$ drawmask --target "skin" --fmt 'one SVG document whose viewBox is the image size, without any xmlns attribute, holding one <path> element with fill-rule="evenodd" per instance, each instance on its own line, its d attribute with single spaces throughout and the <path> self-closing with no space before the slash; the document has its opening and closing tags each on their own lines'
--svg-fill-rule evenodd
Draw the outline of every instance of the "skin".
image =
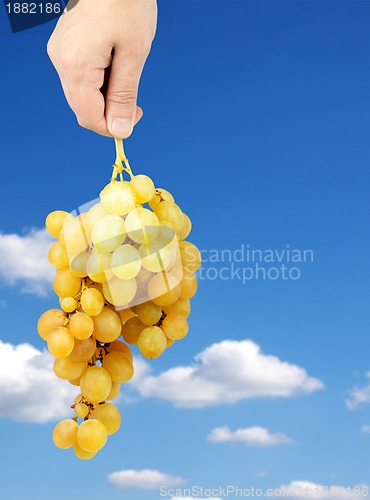
<svg viewBox="0 0 370 500">
<path fill-rule="evenodd" d="M 134 126 L 143 115 L 142 109 L 137 106 L 138 87 L 143 68 L 151 47 L 155 35 L 157 18 L 157 9 L 156 0 L 77 0 L 70 0 L 66 11 L 60 18 L 47 46 L 49 56 L 59 75 L 67 101 L 76 115 L 79 124 L 83 127 L 103 135 L 112 136 L 123 139 L 130 135 Z M 101 91 L 104 82 L 105 91 Z"/>
</svg>

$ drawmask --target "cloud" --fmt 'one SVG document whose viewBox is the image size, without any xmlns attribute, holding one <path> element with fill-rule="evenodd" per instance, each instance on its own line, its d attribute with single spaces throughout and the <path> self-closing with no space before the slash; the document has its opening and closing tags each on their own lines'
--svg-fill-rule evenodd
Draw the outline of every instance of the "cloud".
<svg viewBox="0 0 370 500">
<path fill-rule="evenodd" d="M 258 426 L 254 426 L 247 428 L 242 428 L 232 431 L 228 426 L 224 426 L 213 429 L 208 436 L 208 442 L 214 443 L 237 442 L 241 442 L 248 446 L 273 446 L 285 444 L 294 444 L 294 441 L 283 433 L 270 433 L 268 429 Z"/>
<path fill-rule="evenodd" d="M 155 397 L 170 401 L 177 407 L 198 408 L 220 404 L 232 404 L 244 399 L 260 397 L 291 397 L 297 395 L 310 393 L 324 387 L 323 383 L 319 379 L 310 377 L 303 368 L 280 360 L 278 357 L 262 353 L 259 346 L 250 340 L 235 341 L 227 340 L 214 344 L 207 348 L 195 357 L 195 361 L 192 365 L 175 367 L 156 375 L 148 373 L 138 381 L 134 381 L 133 385 L 143 397 Z"/>
<path fill-rule="evenodd" d="M 155 470 L 145 469 L 143 470 L 123 470 L 110 473 L 108 477 L 109 482 L 118 487 L 128 489 L 157 489 L 162 486 L 173 487 L 184 483 L 186 481 L 181 477 L 172 476 Z"/>
<path fill-rule="evenodd" d="M 364 404 L 370 402 L 370 381 L 367 386 L 361 387 L 356 386 L 349 392 L 349 396 L 346 402 L 347 408 L 350 410 L 354 410 L 358 408 Z M 370 379 L 370 372 L 367 372 L 366 375 L 367 379 Z"/>
<path fill-rule="evenodd" d="M 303 498 L 311 500 L 320 498 L 321 499 L 329 499 L 333 500 L 337 499 L 352 500 L 364 498 L 367 498 L 368 485 L 358 485 L 355 487 L 347 487 L 333 485 L 329 486 L 325 486 L 315 483 L 307 481 L 293 481 L 287 485 L 280 486 L 280 487 L 273 490 L 274 494 L 268 496 L 283 497 L 288 496 L 291 498 L 301 499 Z"/>
<path fill-rule="evenodd" d="M 27 343 L 16 345 L 0 341 L 0 417 L 7 417 L 17 421 L 41 423 L 54 420 L 59 420 L 67 416 L 73 416 L 70 406 L 78 392 L 78 388 L 70 385 L 65 381 L 58 379 L 53 372 L 53 358 L 47 351 L 42 352 Z"/>
<path fill-rule="evenodd" d="M 370 433 L 370 425 L 363 425 L 360 430 L 361 432 L 366 433 Z"/>
<path fill-rule="evenodd" d="M 46 294 L 50 286 L 53 276 L 53 270 L 47 259 L 48 250 L 54 240 L 48 234 L 45 229 L 39 230 L 34 229 L 23 235 L 13 234 L 0 234 L 0 275 L 8 285 L 13 285 L 20 281 L 23 285 L 22 291 L 29 293 L 34 293 L 42 296 Z"/>
</svg>

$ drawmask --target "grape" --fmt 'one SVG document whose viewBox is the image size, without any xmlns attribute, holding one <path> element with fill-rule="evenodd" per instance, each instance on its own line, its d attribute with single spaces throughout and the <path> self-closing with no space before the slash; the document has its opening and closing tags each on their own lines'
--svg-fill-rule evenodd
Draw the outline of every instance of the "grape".
<svg viewBox="0 0 370 500">
<path fill-rule="evenodd" d="M 153 359 L 159 357 L 163 353 L 166 348 L 167 344 L 166 336 L 161 328 L 154 326 L 149 326 L 144 329 L 140 334 L 138 341 L 138 346 L 141 353 L 144 357 Z"/>
<path fill-rule="evenodd" d="M 127 321 L 122 328 L 122 336 L 125 341 L 129 344 L 134 345 L 138 343 L 138 339 L 141 332 L 146 326 L 140 321 L 138 317 L 135 316 Z"/>
<path fill-rule="evenodd" d="M 103 283 L 103 291 L 104 295 L 108 302 L 115 306 L 120 307 L 126 306 L 128 304 L 134 299 L 137 289 L 137 284 L 135 279 L 127 280 L 120 280 L 118 277 L 114 276 L 106 283 Z"/>
<path fill-rule="evenodd" d="M 148 326 L 155 325 L 160 319 L 162 315 L 162 309 L 157 305 L 150 301 L 136 306 L 135 311 L 138 316 L 140 320 L 143 324 Z"/>
<path fill-rule="evenodd" d="M 173 303 L 179 298 L 180 292 L 180 286 L 179 282 L 176 277 L 170 274 L 163 272 L 152 277 L 148 285 L 147 291 L 150 299 L 156 304 L 163 307 L 169 305 Z"/>
<path fill-rule="evenodd" d="M 109 400 L 111 400 L 115 399 L 118 395 L 119 394 L 121 385 L 118 383 L 112 382 L 112 386 L 111 391 L 107 397 L 106 399 Z"/>
<path fill-rule="evenodd" d="M 132 363 L 133 359 L 133 355 L 131 350 L 127 344 L 121 341 L 117 340 L 116 340 L 109 344 L 107 348 L 109 352 L 113 351 L 117 351 L 122 353 L 126 355 L 130 360 Z"/>
<path fill-rule="evenodd" d="M 65 380 L 73 380 L 79 378 L 82 374 L 86 368 L 86 361 L 76 361 L 69 356 L 68 357 L 56 359 L 54 362 L 54 372 L 56 375 L 58 377 Z"/>
<path fill-rule="evenodd" d="M 133 190 L 128 182 L 122 182 L 112 181 L 100 192 L 101 203 L 107 212 L 110 214 L 121 216 L 125 215 L 135 208 L 135 195 Z"/>
<path fill-rule="evenodd" d="M 72 297 L 65 297 L 61 299 L 60 298 L 60 303 L 62 310 L 68 313 L 71 313 L 76 310 L 77 306 L 77 301 Z"/>
<path fill-rule="evenodd" d="M 182 314 L 171 313 L 166 316 L 162 323 L 162 328 L 166 336 L 167 337 L 174 340 L 179 340 L 183 338 L 187 335 L 188 331 L 188 324 L 186 319 Z"/>
<path fill-rule="evenodd" d="M 84 450 L 76 443 L 74 446 L 74 452 L 77 457 L 78 458 L 84 460 L 88 460 L 92 458 L 96 455 L 97 452 L 88 452 Z"/>
<path fill-rule="evenodd" d="M 83 402 L 84 398 L 82 394 L 83 393 L 79 393 L 75 398 L 74 400 L 74 404 L 76 404 L 82 402 Z"/>
<path fill-rule="evenodd" d="M 108 213 L 103 206 L 102 203 L 98 203 L 91 207 L 87 213 L 87 218 L 89 222 L 90 227 L 92 228 L 96 222 L 105 216 L 109 214 Z"/>
<path fill-rule="evenodd" d="M 154 196 L 155 190 L 154 184 L 150 177 L 140 174 L 131 178 L 130 184 L 136 196 L 136 202 L 142 204 L 147 203 Z"/>
<path fill-rule="evenodd" d="M 39 335 L 43 340 L 47 340 L 48 335 L 52 332 L 55 328 L 64 326 L 65 321 L 67 316 L 59 309 L 50 309 L 42 314 L 42 315 L 39 319 L 37 327 Z"/>
<path fill-rule="evenodd" d="M 183 217 L 184 223 L 179 233 L 179 239 L 180 241 L 186 239 L 189 235 L 191 231 L 192 227 L 192 224 L 190 218 L 186 215 L 188 214 L 183 213 Z"/>
<path fill-rule="evenodd" d="M 153 241 L 147 244 L 142 244 L 139 248 L 139 252 L 141 256 L 142 260 L 142 266 L 149 271 L 154 272 L 158 272 L 162 271 L 167 268 L 171 261 L 171 251 L 168 247 L 163 245 L 160 241 Z"/>
<path fill-rule="evenodd" d="M 99 314 L 102 310 L 104 305 L 104 299 L 102 294 L 97 289 L 93 288 L 88 288 L 83 291 L 81 295 L 81 305 L 83 310 L 90 316 L 95 316 Z"/>
<path fill-rule="evenodd" d="M 84 340 L 79 340 L 75 338 L 74 347 L 69 357 L 75 361 L 82 361 L 87 362 L 91 360 L 95 353 L 96 349 L 96 343 L 95 338 L 92 336 Z"/>
<path fill-rule="evenodd" d="M 124 244 L 116 249 L 112 254 L 111 265 L 113 273 L 119 278 L 123 280 L 129 280 L 135 278 L 138 274 L 141 268 L 141 256 L 136 248 L 128 244 Z"/>
<path fill-rule="evenodd" d="M 126 309 L 121 309 L 117 311 L 121 319 L 122 323 L 124 323 L 129 319 L 135 316 L 135 314 L 132 310 L 131 308 L 124 308 Z"/>
<path fill-rule="evenodd" d="M 89 408 L 86 404 L 82 403 L 77 403 L 79 404 L 76 404 L 74 409 L 77 417 L 81 418 L 85 418 L 88 414 L 89 412 Z"/>
<path fill-rule="evenodd" d="M 55 238 L 59 238 L 59 235 L 61 230 L 63 226 L 63 222 L 67 216 L 73 217 L 67 212 L 59 210 L 58 210 L 50 213 L 47 217 L 45 223 L 47 229 L 51 236 Z"/>
<path fill-rule="evenodd" d="M 77 442 L 80 447 L 84 450 L 90 452 L 96 452 L 100 450 L 105 444 L 107 440 L 107 429 L 103 423 L 99 420 L 95 419 L 91 419 L 83 422 L 79 425 L 77 432 Z"/>
<path fill-rule="evenodd" d="M 195 245 L 190 242 L 186 241 L 179 242 L 179 246 L 182 262 L 183 267 L 187 270 L 194 273 L 199 269 L 201 262 L 201 254 L 199 250 Z"/>
<path fill-rule="evenodd" d="M 55 445 L 59 448 L 65 449 L 70 448 L 76 443 L 77 433 L 78 429 L 78 425 L 76 421 L 72 419 L 66 419 L 59 422 L 55 427 L 53 431 L 53 440 Z"/>
<path fill-rule="evenodd" d="M 99 403 L 105 400 L 110 393 L 112 384 L 111 379 L 108 372 L 103 368 L 99 366 L 91 366 L 86 369 L 83 374 L 81 378 L 81 392 L 86 399 L 92 403 Z"/>
<path fill-rule="evenodd" d="M 79 377 L 77 378 L 72 380 L 68 380 L 68 382 L 72 385 L 76 386 L 80 386 L 80 381 L 81 377 Z"/>
<path fill-rule="evenodd" d="M 82 278 L 86 277 L 88 273 L 87 270 L 87 265 L 90 255 L 89 251 L 85 251 L 75 256 L 70 264 L 70 271 L 73 275 L 77 277 Z"/>
<path fill-rule="evenodd" d="M 166 347 L 167 349 L 173 345 L 175 341 L 174 340 L 167 337 L 166 338 L 167 343 Z"/>
<path fill-rule="evenodd" d="M 172 225 L 172 226 L 176 232 L 180 232 L 184 224 L 184 220 L 182 212 L 180 208 L 174 202 L 168 201 L 162 201 L 155 206 L 154 211 L 160 221 L 165 221 Z"/>
<path fill-rule="evenodd" d="M 85 227 L 85 221 L 80 214 L 77 218 L 72 217 L 66 218 L 63 224 L 63 238 L 70 263 L 75 256 L 86 250 L 90 244 L 90 240 L 89 229 Z"/>
<path fill-rule="evenodd" d="M 126 235 L 125 223 L 123 219 L 117 215 L 107 215 L 95 223 L 92 229 L 92 241 L 96 248 L 101 252 L 112 252 L 125 241 Z"/>
<path fill-rule="evenodd" d="M 69 266 L 69 262 L 67 253 L 65 247 L 58 241 L 53 244 L 50 248 L 50 249 L 48 253 L 48 259 L 51 265 L 53 265 L 56 269 L 60 269 L 65 268 Z"/>
<path fill-rule="evenodd" d="M 176 302 L 172 304 L 167 306 L 163 306 L 163 309 L 166 314 L 169 314 L 174 313 L 183 315 L 186 319 L 189 316 L 190 312 L 190 303 L 189 299 L 183 299 L 179 298 Z"/>
<path fill-rule="evenodd" d="M 54 285 L 54 290 L 56 294 L 60 297 L 69 297 L 69 296 L 73 297 L 79 293 L 81 286 L 81 280 L 75 276 L 70 273 L 69 269 L 61 269 L 57 270 L 53 285 Z"/>
<path fill-rule="evenodd" d="M 132 363 L 128 357 L 121 352 L 116 351 L 112 351 L 105 356 L 103 360 L 102 365 L 108 372 L 111 378 L 112 382 L 125 383 L 129 381 L 133 376 L 134 372 L 134 368 Z"/>
<path fill-rule="evenodd" d="M 92 318 L 88 315 L 81 312 L 77 312 L 71 316 L 69 322 L 69 328 L 72 335 L 77 339 L 82 341 L 88 339 L 92 335 L 94 328 L 94 324 Z"/>
<path fill-rule="evenodd" d="M 93 418 L 97 419 L 103 423 L 107 429 L 109 436 L 115 433 L 119 430 L 121 423 L 121 418 L 120 413 L 118 409 L 114 404 L 110 403 L 105 403 L 94 408 L 93 414 Z"/>
<path fill-rule="evenodd" d="M 137 277 L 136 276 L 137 288 L 137 293 L 135 299 L 135 303 L 144 302 L 148 301 L 147 288 L 148 284 L 152 277 L 153 277 L 153 273 L 142 267 Z"/>
<path fill-rule="evenodd" d="M 166 190 L 161 188 L 157 188 L 159 189 L 156 189 L 154 194 L 152 198 L 149 202 L 149 205 L 154 212 L 155 207 L 162 201 L 160 200 L 174 202 L 174 199 L 171 193 L 170 193 Z"/>
<path fill-rule="evenodd" d="M 50 352 L 54 357 L 59 358 L 63 358 L 68 356 L 72 352 L 74 345 L 74 337 L 67 328 L 63 327 L 56 327 L 47 337 L 47 342 L 48 348 Z"/>
<path fill-rule="evenodd" d="M 184 274 L 182 279 L 180 283 L 181 290 L 180 294 L 180 298 L 187 299 L 189 299 L 195 295 L 198 286 L 196 277 L 193 273 L 188 271 L 189 270 L 184 270 Z"/>
<path fill-rule="evenodd" d="M 105 307 L 100 313 L 92 318 L 94 325 L 94 336 L 98 341 L 103 343 L 110 342 L 114 341 L 120 336 L 122 327 L 122 323 L 117 313 L 109 308 Z"/>
<path fill-rule="evenodd" d="M 87 271 L 88 275 L 92 281 L 96 282 L 101 283 L 108 281 L 113 275 L 111 268 L 111 259 L 112 257 L 110 253 L 104 253 L 97 251 L 99 250 L 94 249 L 91 253 L 87 262 Z"/>
<path fill-rule="evenodd" d="M 159 230 L 159 222 L 157 216 L 151 211 L 147 209 L 141 207 L 133 210 L 128 214 L 125 220 L 126 228 L 128 236 L 134 241 L 138 243 L 146 243 L 152 241 L 157 237 Z"/>
</svg>

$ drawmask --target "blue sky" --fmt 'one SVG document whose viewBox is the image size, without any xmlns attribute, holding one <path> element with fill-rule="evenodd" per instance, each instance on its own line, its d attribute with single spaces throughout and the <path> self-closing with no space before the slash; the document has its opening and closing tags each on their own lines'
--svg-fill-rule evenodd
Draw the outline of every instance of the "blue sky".
<svg viewBox="0 0 370 500">
<path fill-rule="evenodd" d="M 298 2 L 160 1 L 158 32 L 142 78 L 139 101 L 146 114 L 125 146 L 134 171 L 151 175 L 156 185 L 169 189 L 194 222 L 190 239 L 204 251 L 240 248 L 243 244 L 255 249 L 312 249 L 314 262 L 299 263 L 300 280 L 202 280 L 191 310 L 189 336 L 147 367 L 141 363 L 137 382 L 126 392 L 130 400 L 119 402 L 123 417 L 123 428 L 94 460 L 84 463 L 54 447 L 50 435 L 58 415 L 66 407 L 62 387 L 55 384 L 35 326 L 41 312 L 58 304 L 50 288 L 50 271 L 44 257 L 48 242 L 42 230 L 46 214 L 55 209 L 71 210 L 95 197 L 108 180 L 114 155 L 113 142 L 80 128 L 65 101 L 57 76 L 44 51 L 53 24 L 12 35 L 2 6 L 0 20 L 2 120 L 1 149 L 2 177 L 0 253 L 1 361 L 0 391 L 2 486 L 3 498 L 80 498 L 80 488 L 85 486 L 95 495 L 107 494 L 112 499 L 160 499 L 158 487 L 150 490 L 120 488 L 107 479 L 110 472 L 148 469 L 186 480 L 181 487 L 231 485 L 260 488 L 276 488 L 297 481 L 348 486 L 370 483 L 370 435 L 363 426 L 370 425 L 369 336 L 369 273 L 370 93 L 370 4 L 366 2 Z M 192 367 L 192 383 L 177 382 L 166 371 L 183 366 Z M 206 439 L 214 429 L 227 426 L 223 433 L 217 444 Z M 255 427 L 268 429 L 258 441 Z M 190 397 L 198 397 L 200 407 L 194 409 Z M 223 267 L 205 262 L 204 271 L 211 267 Z M 205 401 L 212 394 L 215 405 Z"/>
</svg>

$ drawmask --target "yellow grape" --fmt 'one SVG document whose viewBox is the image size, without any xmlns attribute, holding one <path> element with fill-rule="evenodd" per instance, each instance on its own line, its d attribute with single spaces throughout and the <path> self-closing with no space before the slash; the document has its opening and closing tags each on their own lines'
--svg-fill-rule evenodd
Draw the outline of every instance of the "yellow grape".
<svg viewBox="0 0 370 500">
<path fill-rule="evenodd" d="M 111 351 L 105 356 L 103 360 L 102 365 L 108 372 L 111 378 L 112 382 L 125 383 L 129 381 L 133 376 L 134 372 L 134 368 L 132 363 L 126 355 L 121 352 L 117 351 Z"/>
<path fill-rule="evenodd" d="M 76 277 L 77 276 L 72 275 L 69 269 L 61 269 L 57 270 L 53 285 L 55 293 L 60 297 L 69 297 L 69 296 L 73 297 L 79 293 L 81 286 L 81 279 Z"/>
<path fill-rule="evenodd" d="M 56 446 L 63 449 L 71 448 L 76 442 L 77 437 L 78 425 L 76 421 L 72 419 L 66 419 L 61 421 L 54 427 L 53 434 L 53 441 Z"/>
<path fill-rule="evenodd" d="M 42 314 L 38 321 L 37 329 L 40 336 L 43 340 L 47 340 L 48 335 L 52 332 L 55 328 L 64 326 L 65 321 L 66 317 L 65 313 L 59 309 L 50 309 Z"/>
<path fill-rule="evenodd" d="M 101 252 L 112 252 L 122 244 L 126 237 L 125 221 L 119 215 L 107 215 L 95 223 L 92 229 L 92 241 L 95 247 Z"/>
<path fill-rule="evenodd" d="M 163 306 L 163 309 L 166 314 L 170 314 L 174 313 L 183 315 L 186 319 L 189 316 L 191 308 L 190 301 L 189 299 L 183 299 L 179 298 L 176 302 L 172 304 L 167 306 Z"/>
<path fill-rule="evenodd" d="M 109 394 L 111 390 L 112 382 L 108 372 L 103 368 L 99 366 L 92 366 L 87 368 L 84 372 L 81 377 L 81 392 L 86 399 L 92 403 L 99 403 L 105 400 Z"/>
<path fill-rule="evenodd" d="M 91 317 L 83 312 L 77 312 L 71 316 L 69 320 L 69 328 L 71 333 L 76 339 L 81 340 L 86 340 L 93 334 L 94 324 Z"/>
<path fill-rule="evenodd" d="M 71 216 L 69 213 L 61 210 L 57 210 L 52 212 L 47 216 L 45 223 L 47 230 L 51 236 L 55 238 L 59 238 L 60 231 L 62 230 L 63 224 L 64 221 L 67 216 Z"/>
<path fill-rule="evenodd" d="M 77 378 L 72 380 L 68 380 L 68 382 L 72 385 L 76 386 L 80 386 L 80 381 L 81 377 L 79 377 Z"/>
<path fill-rule="evenodd" d="M 162 188 L 157 188 L 159 189 L 156 189 L 154 194 L 152 198 L 149 202 L 149 205 L 154 212 L 155 207 L 162 201 L 169 201 L 174 202 L 174 199 L 171 193 L 166 190 Z"/>
<path fill-rule="evenodd" d="M 166 338 L 167 343 L 166 347 L 167 349 L 173 345 L 175 341 L 174 340 L 167 337 Z"/>
<path fill-rule="evenodd" d="M 138 346 L 141 353 L 144 357 L 152 359 L 159 357 L 163 353 L 167 346 L 167 342 L 166 337 L 162 329 L 156 326 L 149 326 L 144 329 L 141 333 L 138 340 Z"/>
<path fill-rule="evenodd" d="M 73 275 L 77 277 L 82 278 L 86 277 L 88 273 L 87 270 L 87 264 L 90 257 L 90 253 L 88 251 L 84 251 L 77 255 L 73 258 L 70 264 L 70 271 Z"/>
<path fill-rule="evenodd" d="M 115 433 L 119 430 L 121 423 L 121 418 L 120 413 L 118 409 L 114 404 L 110 403 L 106 403 L 96 406 L 93 412 L 93 417 L 98 420 L 102 422 L 105 426 L 109 436 Z"/>
<path fill-rule="evenodd" d="M 146 203 L 150 201 L 154 195 L 155 189 L 153 181 L 148 176 L 141 174 L 134 176 L 130 179 L 130 184 L 136 196 L 136 202 L 142 204 Z"/>
<path fill-rule="evenodd" d="M 88 452 L 83 449 L 76 443 L 74 446 L 74 452 L 77 458 L 84 460 L 88 460 L 92 458 L 96 455 L 97 452 Z"/>
<path fill-rule="evenodd" d="M 169 305 L 175 302 L 179 297 L 181 288 L 180 287 L 179 281 L 174 275 L 167 273 L 163 272 L 152 277 L 148 285 L 147 289 L 149 297 L 154 303 L 162 307 Z"/>
<path fill-rule="evenodd" d="M 135 307 L 135 311 L 139 318 L 142 323 L 147 326 L 155 325 L 160 319 L 162 315 L 162 308 L 150 301 L 144 303 L 140 304 Z"/>
<path fill-rule="evenodd" d="M 69 357 L 75 361 L 82 361 L 87 362 L 91 360 L 95 353 L 96 349 L 96 339 L 92 336 L 84 340 L 75 339 L 74 343 L 74 347 Z"/>
<path fill-rule="evenodd" d="M 81 418 L 85 418 L 88 414 L 89 412 L 89 408 L 86 404 L 82 403 L 77 403 L 74 409 L 77 417 Z"/>
<path fill-rule="evenodd" d="M 76 404 L 84 401 L 84 397 L 83 397 L 82 393 L 80 393 L 75 397 L 74 402 L 74 404 Z"/>
<path fill-rule="evenodd" d="M 127 344 L 121 341 L 117 340 L 111 342 L 107 348 L 109 352 L 113 351 L 117 351 L 122 353 L 126 355 L 130 360 L 132 363 L 133 359 L 133 355 L 131 350 Z"/>
<path fill-rule="evenodd" d="M 104 343 L 111 342 L 115 340 L 120 336 L 122 327 L 122 323 L 120 318 L 116 312 L 106 306 L 100 313 L 92 318 L 94 325 L 94 337 L 100 342 Z"/>
<path fill-rule="evenodd" d="M 125 181 L 121 182 L 117 181 L 113 181 L 106 186 L 100 193 L 101 203 L 106 211 L 110 214 L 121 216 L 125 215 L 135 208 L 136 201 L 135 194 L 129 183 Z"/>
<path fill-rule="evenodd" d="M 63 327 L 56 327 L 47 337 L 47 342 L 48 348 L 50 352 L 54 357 L 59 358 L 63 358 L 69 356 L 73 349 L 74 345 L 74 337 L 67 328 Z"/>
<path fill-rule="evenodd" d="M 146 244 L 140 245 L 139 250 L 140 255 L 142 259 L 142 266 L 146 269 L 151 272 L 160 272 L 167 268 L 171 261 L 171 251 L 168 246 L 164 246 L 161 241 L 156 240 Z"/>
<path fill-rule="evenodd" d="M 81 297 L 81 306 L 88 316 L 95 316 L 99 314 L 102 310 L 104 306 L 104 299 L 102 293 L 98 290 L 94 288 L 87 288 L 82 292 Z"/>
<path fill-rule="evenodd" d="M 128 214 L 125 220 L 126 228 L 127 233 L 131 240 L 137 243 L 146 243 L 152 241 L 157 237 L 159 230 L 159 222 L 157 216 L 151 211 L 145 208 L 141 207 L 133 210 Z"/>
<path fill-rule="evenodd" d="M 68 313 L 71 313 L 76 310 L 77 306 L 77 301 L 72 297 L 65 297 L 60 299 L 60 303 L 62 310 Z"/>
<path fill-rule="evenodd" d="M 97 251 L 99 250 L 94 249 L 91 253 L 87 262 L 87 271 L 88 275 L 92 281 L 96 282 L 101 283 L 108 281 L 113 275 L 111 268 L 111 261 L 112 255 L 109 253 L 104 253 Z"/>
<path fill-rule="evenodd" d="M 180 232 L 184 224 L 183 214 L 179 206 L 173 202 L 169 201 L 162 201 L 155 206 L 154 211 L 160 221 L 164 221 L 169 223 L 173 227 L 176 232 Z"/>
<path fill-rule="evenodd" d="M 90 229 L 85 227 L 85 221 L 81 215 L 75 218 L 73 217 L 66 218 L 63 224 L 63 240 L 65 245 L 69 260 L 71 262 L 75 256 L 79 254 L 87 249 L 91 242 L 90 237 Z"/>
<path fill-rule="evenodd" d="M 128 244 L 124 244 L 116 249 L 112 254 L 111 263 L 111 267 L 114 275 L 123 280 L 128 280 L 132 279 L 136 277 L 140 271 L 141 267 L 141 256 L 136 248 Z"/>
<path fill-rule="evenodd" d="M 84 421 L 78 426 L 77 435 L 77 442 L 80 447 L 84 450 L 90 452 L 96 452 L 100 450 L 106 443 L 108 434 L 107 429 L 104 424 L 100 421 L 96 419 L 91 419 Z"/>
<path fill-rule="evenodd" d="M 183 218 L 184 222 L 182 227 L 179 233 L 179 240 L 183 240 L 187 238 L 188 237 L 190 233 L 192 228 L 192 224 L 190 219 L 187 214 L 183 213 Z"/>
<path fill-rule="evenodd" d="M 188 324 L 186 319 L 183 315 L 179 314 L 171 313 L 166 316 L 162 323 L 161 327 L 167 337 L 174 340 L 178 340 L 183 339 L 187 335 L 188 331 Z"/>
<path fill-rule="evenodd" d="M 49 251 L 48 254 L 48 259 L 51 265 L 53 265 L 56 269 L 60 269 L 65 268 L 69 266 L 69 262 L 67 253 L 65 247 L 58 241 L 51 246 Z"/>
<path fill-rule="evenodd" d="M 112 383 L 112 387 L 110 392 L 106 399 L 107 400 L 112 400 L 116 398 L 120 392 L 121 384 L 113 382 Z"/>
<path fill-rule="evenodd" d="M 140 321 L 138 317 L 135 316 L 127 321 L 122 327 L 122 336 L 125 341 L 129 344 L 134 345 L 138 343 L 138 339 L 141 332 L 146 326 Z"/>
<path fill-rule="evenodd" d="M 68 357 L 56 359 L 54 362 L 54 372 L 57 377 L 66 380 L 73 380 L 79 378 L 85 370 L 87 365 L 85 361 L 76 361 L 69 356 Z"/>
<path fill-rule="evenodd" d="M 96 222 L 105 216 L 109 214 L 108 213 L 103 206 L 102 203 L 98 203 L 91 207 L 87 213 L 87 218 L 89 222 L 90 227 L 92 228 Z"/>
<path fill-rule="evenodd" d="M 107 283 L 103 283 L 103 293 L 107 301 L 111 304 L 117 307 L 121 307 L 125 306 L 131 302 L 134 298 L 137 290 L 137 284 L 135 279 L 126 280 L 122 280 L 115 276 L 113 276 Z"/>
<path fill-rule="evenodd" d="M 184 272 L 182 279 L 180 283 L 181 290 L 180 294 L 180 298 L 187 299 L 189 299 L 194 296 L 197 290 L 198 285 L 197 280 L 194 274 L 191 272 L 185 269 Z"/>
<path fill-rule="evenodd" d="M 121 319 L 122 323 L 124 323 L 129 319 L 135 316 L 135 314 L 132 310 L 131 308 L 124 308 L 126 309 L 121 309 L 117 311 Z"/>
<path fill-rule="evenodd" d="M 199 250 L 195 245 L 190 242 L 186 241 L 180 241 L 179 244 L 180 253 L 183 267 L 187 270 L 194 273 L 199 269 L 201 262 L 201 254 Z"/>
</svg>

